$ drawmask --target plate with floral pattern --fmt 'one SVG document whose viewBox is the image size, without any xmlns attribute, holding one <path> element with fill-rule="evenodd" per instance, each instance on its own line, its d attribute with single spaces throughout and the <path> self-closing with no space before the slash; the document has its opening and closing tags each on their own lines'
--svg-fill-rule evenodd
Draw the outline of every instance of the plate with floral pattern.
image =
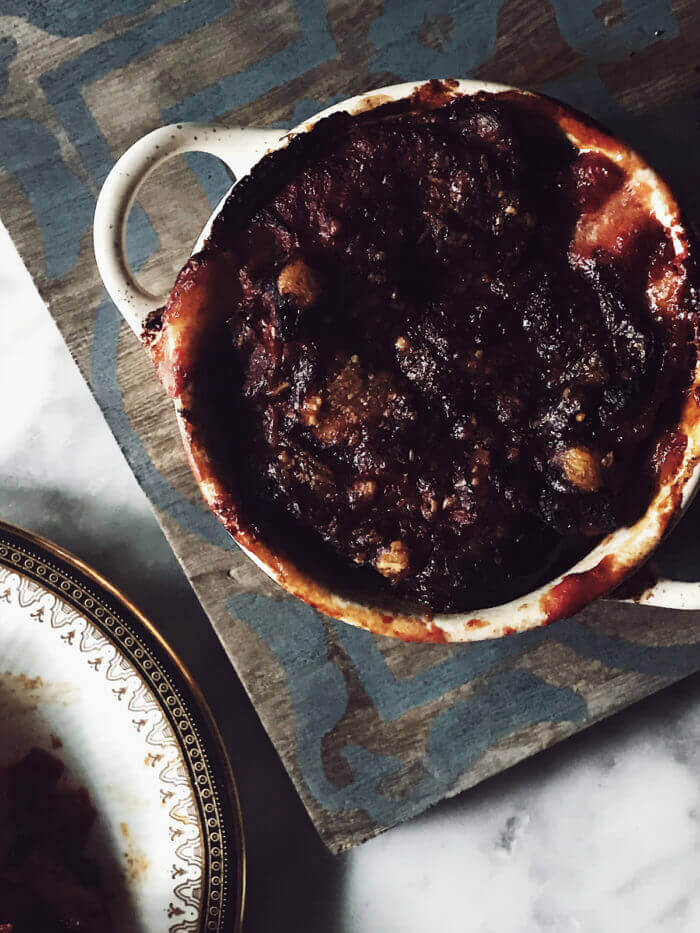
<svg viewBox="0 0 700 933">
<path fill-rule="evenodd" d="M 34 535 L 0 522 L 0 811 L 0 924 L 14 922 L 9 913 L 30 905 L 32 912 L 63 923 L 79 918 L 79 929 L 136 933 L 180 933 L 240 930 L 243 909 L 245 868 L 242 822 L 234 780 L 218 731 L 196 683 L 150 622 L 105 579 L 64 550 Z"/>
</svg>

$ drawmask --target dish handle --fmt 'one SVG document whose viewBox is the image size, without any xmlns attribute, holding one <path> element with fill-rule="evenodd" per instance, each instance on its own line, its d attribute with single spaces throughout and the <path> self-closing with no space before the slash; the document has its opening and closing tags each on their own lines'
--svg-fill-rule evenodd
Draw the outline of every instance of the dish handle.
<svg viewBox="0 0 700 933">
<path fill-rule="evenodd" d="M 141 138 L 124 153 L 111 170 L 100 192 L 95 211 L 93 237 L 96 262 L 105 287 L 117 307 L 136 335 L 140 337 L 148 315 L 164 304 L 168 295 L 154 295 L 140 284 L 129 266 L 126 250 L 126 222 L 139 190 L 145 179 L 166 160 L 187 152 L 203 152 L 217 156 L 227 165 L 237 179 L 245 175 L 270 147 L 279 141 L 283 131 L 268 129 L 244 129 L 193 123 L 163 126 Z"/>
<path fill-rule="evenodd" d="M 692 581 L 676 581 L 663 576 L 657 576 L 652 567 L 649 573 L 649 583 L 641 583 L 638 588 L 633 585 L 637 579 L 642 579 L 646 575 L 643 568 L 638 577 L 632 576 L 630 584 L 624 583 L 621 588 L 623 592 L 628 592 L 631 588 L 634 594 L 627 597 L 619 597 L 613 594 L 606 598 L 621 602 L 632 602 L 636 604 L 683 610 L 700 610 L 700 582 Z"/>
</svg>

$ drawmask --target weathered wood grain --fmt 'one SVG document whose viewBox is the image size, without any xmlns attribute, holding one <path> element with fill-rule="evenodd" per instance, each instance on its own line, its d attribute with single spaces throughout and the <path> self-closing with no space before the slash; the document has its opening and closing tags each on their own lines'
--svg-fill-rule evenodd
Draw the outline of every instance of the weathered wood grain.
<svg viewBox="0 0 700 933">
<path fill-rule="evenodd" d="M 92 255 L 90 221 L 98 188 L 116 157 L 135 139 L 164 122 L 197 119 L 242 124 L 289 126 L 337 99 L 401 79 L 458 74 L 542 88 L 592 112 L 649 153 L 680 191 L 692 216 L 700 209 L 697 176 L 700 9 L 692 0 L 624 4 L 615 0 L 473 0 L 469 2 L 378 0 L 277 0 L 270 2 L 87 0 L 52 5 L 16 1 L 11 15 L 0 16 L 0 213 L 143 487 L 323 839 L 335 852 L 351 846 L 699 668 L 700 615 L 609 604 L 593 605 L 575 620 L 517 639 L 470 648 L 406 645 L 375 638 L 321 618 L 285 596 L 232 545 L 204 508 L 178 441 L 174 415 L 141 349 L 103 293 Z M 142 191 L 140 212 L 131 219 L 130 247 L 149 288 L 169 285 L 227 180 L 220 167 L 179 159 L 162 169 Z"/>
</svg>

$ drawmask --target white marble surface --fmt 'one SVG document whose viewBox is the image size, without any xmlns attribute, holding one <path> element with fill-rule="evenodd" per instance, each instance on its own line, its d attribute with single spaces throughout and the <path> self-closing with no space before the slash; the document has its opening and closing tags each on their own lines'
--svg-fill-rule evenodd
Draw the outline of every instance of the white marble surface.
<svg viewBox="0 0 700 933">
<path fill-rule="evenodd" d="M 422 931 L 485 933 L 652 933 L 696 933 L 700 927 L 700 677 L 692 678 L 499 777 L 342 857 L 332 858 L 315 836 L 302 807 L 123 458 L 4 230 L 0 227 L 0 396 L 3 400 L 0 457 L 0 516 L 54 538 L 107 574 L 155 620 L 198 678 L 222 727 L 238 779 L 246 823 L 249 856 L 248 931 L 284 931 L 383 933 Z"/>
</svg>

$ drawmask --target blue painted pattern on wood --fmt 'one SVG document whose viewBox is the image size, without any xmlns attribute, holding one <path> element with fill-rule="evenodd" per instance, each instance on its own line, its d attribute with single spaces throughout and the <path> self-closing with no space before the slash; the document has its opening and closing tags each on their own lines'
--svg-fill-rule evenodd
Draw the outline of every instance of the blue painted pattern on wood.
<svg viewBox="0 0 700 933">
<path fill-rule="evenodd" d="M 458 74 L 534 86 L 586 110 L 628 138 L 668 174 L 694 219 L 700 214 L 700 196 L 693 154 L 700 144 L 698 121 L 700 14 L 697 5 L 656 0 L 372 0 L 274 0 L 260 4 L 194 0 L 167 6 L 155 0 L 0 1 L 0 210 L 132 467 L 162 520 L 320 832 L 333 849 L 346 847 L 419 812 L 431 803 L 544 746 L 662 685 L 700 668 L 700 618 L 658 615 L 646 628 L 633 611 L 603 609 L 527 635 L 461 648 L 396 645 L 321 617 L 305 605 L 272 598 L 273 589 L 251 570 L 196 494 L 174 434 L 168 455 L 153 440 L 170 412 L 144 361 L 142 385 L 136 396 L 123 389 L 124 335 L 118 313 L 101 291 L 90 253 L 89 231 L 97 190 L 123 147 L 159 122 L 212 119 L 289 126 L 345 96 L 404 79 Z M 189 212 L 216 202 L 230 184 L 227 171 L 196 154 L 181 169 L 181 210 L 170 215 L 176 230 L 185 230 Z M 129 256 L 136 269 L 150 265 L 161 244 L 145 199 L 129 219 Z M 668 547 L 669 566 L 692 576 L 687 543 L 681 554 Z M 183 193 L 195 178 L 201 182 L 199 207 Z M 131 104 L 131 89 L 141 91 L 149 113 Z"/>
</svg>

